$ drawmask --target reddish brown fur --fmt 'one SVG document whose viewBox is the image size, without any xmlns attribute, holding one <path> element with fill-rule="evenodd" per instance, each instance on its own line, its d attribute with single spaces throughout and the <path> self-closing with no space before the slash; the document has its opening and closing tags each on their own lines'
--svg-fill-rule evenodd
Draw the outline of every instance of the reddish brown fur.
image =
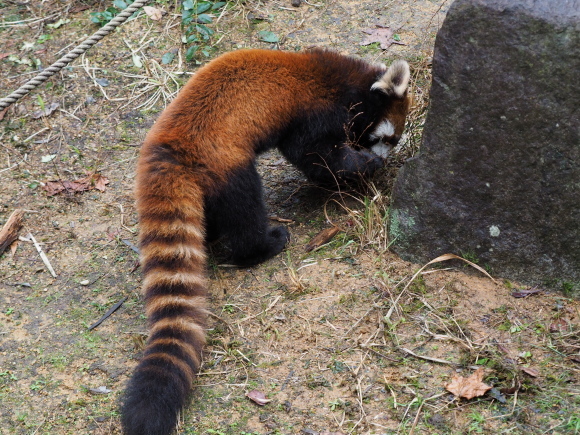
<svg viewBox="0 0 580 435">
<path fill-rule="evenodd" d="M 255 158 L 255 139 L 269 136 L 272 130 L 288 122 L 301 107 L 322 104 L 316 97 L 321 93 L 315 88 L 304 88 L 303 79 L 312 73 L 309 53 L 294 53 L 290 56 L 285 52 L 264 50 L 234 52 L 218 58 L 199 71 L 184 87 L 177 98 L 168 107 L 147 136 L 142 153 L 146 155 L 149 144 L 153 146 L 159 143 L 171 143 L 174 149 L 183 151 L 185 165 L 204 161 L 207 165 L 207 172 L 217 176 L 217 180 L 203 180 L 211 183 L 224 181 L 222 177 L 239 167 L 244 167 Z M 230 99 L 215 99 L 226 88 Z M 279 65 L 285 62 L 288 70 L 281 70 Z M 313 83 L 324 80 L 320 77 L 313 77 Z M 219 83 L 214 82 L 216 74 L 222 79 Z M 255 119 L 261 119 L 259 126 L 254 123 Z M 253 85 L 244 86 L 245 82 Z"/>
<path fill-rule="evenodd" d="M 327 84 L 328 63 L 317 63 L 316 59 L 323 55 L 319 52 L 287 53 L 276 51 L 253 50 L 235 52 L 219 57 L 198 71 L 161 115 L 145 139 L 137 167 L 136 188 L 137 208 L 140 219 L 141 258 L 145 277 L 143 288 L 151 331 L 145 353 L 128 388 L 128 397 L 123 411 L 125 431 L 130 434 L 165 434 L 174 416 L 167 417 L 167 422 L 140 423 L 144 419 L 180 409 L 200 364 L 206 318 L 205 295 L 205 228 L 204 200 L 227 186 L 229 175 L 252 165 L 261 143 L 265 143 L 283 127 L 301 116 L 305 108 L 314 113 L 332 111 L 342 96 L 340 87 L 354 82 L 368 92 L 382 69 L 378 67 L 331 53 L 323 54 L 336 64 L 345 66 L 340 85 Z M 409 101 L 394 101 L 385 108 L 383 117 L 389 117 L 395 126 L 397 136 L 402 133 Z M 172 396 L 159 402 L 138 397 L 146 394 Z M 153 372 L 159 378 L 148 391 L 147 385 Z M 163 383 L 177 391 L 174 397 L 163 389 Z"/>
</svg>

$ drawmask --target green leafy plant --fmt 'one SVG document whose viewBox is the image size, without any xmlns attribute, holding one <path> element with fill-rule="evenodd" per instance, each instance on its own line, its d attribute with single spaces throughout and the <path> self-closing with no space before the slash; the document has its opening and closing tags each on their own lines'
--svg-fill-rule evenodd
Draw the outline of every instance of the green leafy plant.
<svg viewBox="0 0 580 435">
<path fill-rule="evenodd" d="M 258 34 L 260 40 L 265 41 L 263 42 L 275 43 L 279 42 L 279 38 L 277 35 L 270 31 L 260 31 Z"/>
<path fill-rule="evenodd" d="M 184 0 L 182 6 L 182 22 L 184 38 L 183 42 L 189 46 L 186 52 L 186 60 L 191 62 L 200 51 L 205 57 L 209 57 L 211 49 L 209 42 L 215 32 L 207 25 L 212 23 L 217 13 L 227 6 L 227 2 L 221 1 Z"/>
<path fill-rule="evenodd" d="M 101 12 L 91 12 L 90 14 L 92 22 L 102 27 L 108 23 L 117 15 L 123 10 L 133 3 L 133 0 L 114 0 L 112 6 Z"/>
</svg>

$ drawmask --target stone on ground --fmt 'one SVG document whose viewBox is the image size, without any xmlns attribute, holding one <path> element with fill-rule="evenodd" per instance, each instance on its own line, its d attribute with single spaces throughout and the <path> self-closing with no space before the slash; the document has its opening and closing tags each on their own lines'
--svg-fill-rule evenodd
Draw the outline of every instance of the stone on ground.
<svg viewBox="0 0 580 435">
<path fill-rule="evenodd" d="M 577 0 L 455 0 L 436 39 L 433 63 L 433 80 L 430 106 L 420 153 L 404 165 L 395 184 L 390 219 L 390 234 L 394 250 L 407 260 L 425 262 L 441 254 L 452 253 L 474 259 L 482 266 L 489 266 L 495 275 L 531 284 L 538 284 L 580 293 L 580 8 Z"/>
</svg>

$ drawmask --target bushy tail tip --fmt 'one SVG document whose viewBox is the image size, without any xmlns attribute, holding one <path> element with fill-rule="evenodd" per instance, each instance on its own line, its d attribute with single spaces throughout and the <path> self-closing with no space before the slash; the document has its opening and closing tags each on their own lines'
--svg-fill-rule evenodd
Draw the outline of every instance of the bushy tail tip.
<svg viewBox="0 0 580 435">
<path fill-rule="evenodd" d="M 176 426 L 179 413 L 185 404 L 191 385 L 191 379 L 186 379 L 186 375 L 173 366 L 165 369 L 148 366 L 142 362 L 137 368 L 127 386 L 124 400 L 121 411 L 123 431 L 124 435 L 170 435 Z"/>
</svg>

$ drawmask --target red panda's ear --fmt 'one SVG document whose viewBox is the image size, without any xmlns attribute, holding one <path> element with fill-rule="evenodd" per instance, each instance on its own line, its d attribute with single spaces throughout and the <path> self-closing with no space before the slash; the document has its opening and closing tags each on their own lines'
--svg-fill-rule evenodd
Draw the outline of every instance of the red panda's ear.
<svg viewBox="0 0 580 435">
<path fill-rule="evenodd" d="M 372 85 L 371 90 L 379 90 L 387 94 L 400 98 L 402 98 L 407 90 L 410 78 L 410 69 L 408 63 L 403 60 L 397 60 L 391 65 L 381 78 Z"/>
</svg>

